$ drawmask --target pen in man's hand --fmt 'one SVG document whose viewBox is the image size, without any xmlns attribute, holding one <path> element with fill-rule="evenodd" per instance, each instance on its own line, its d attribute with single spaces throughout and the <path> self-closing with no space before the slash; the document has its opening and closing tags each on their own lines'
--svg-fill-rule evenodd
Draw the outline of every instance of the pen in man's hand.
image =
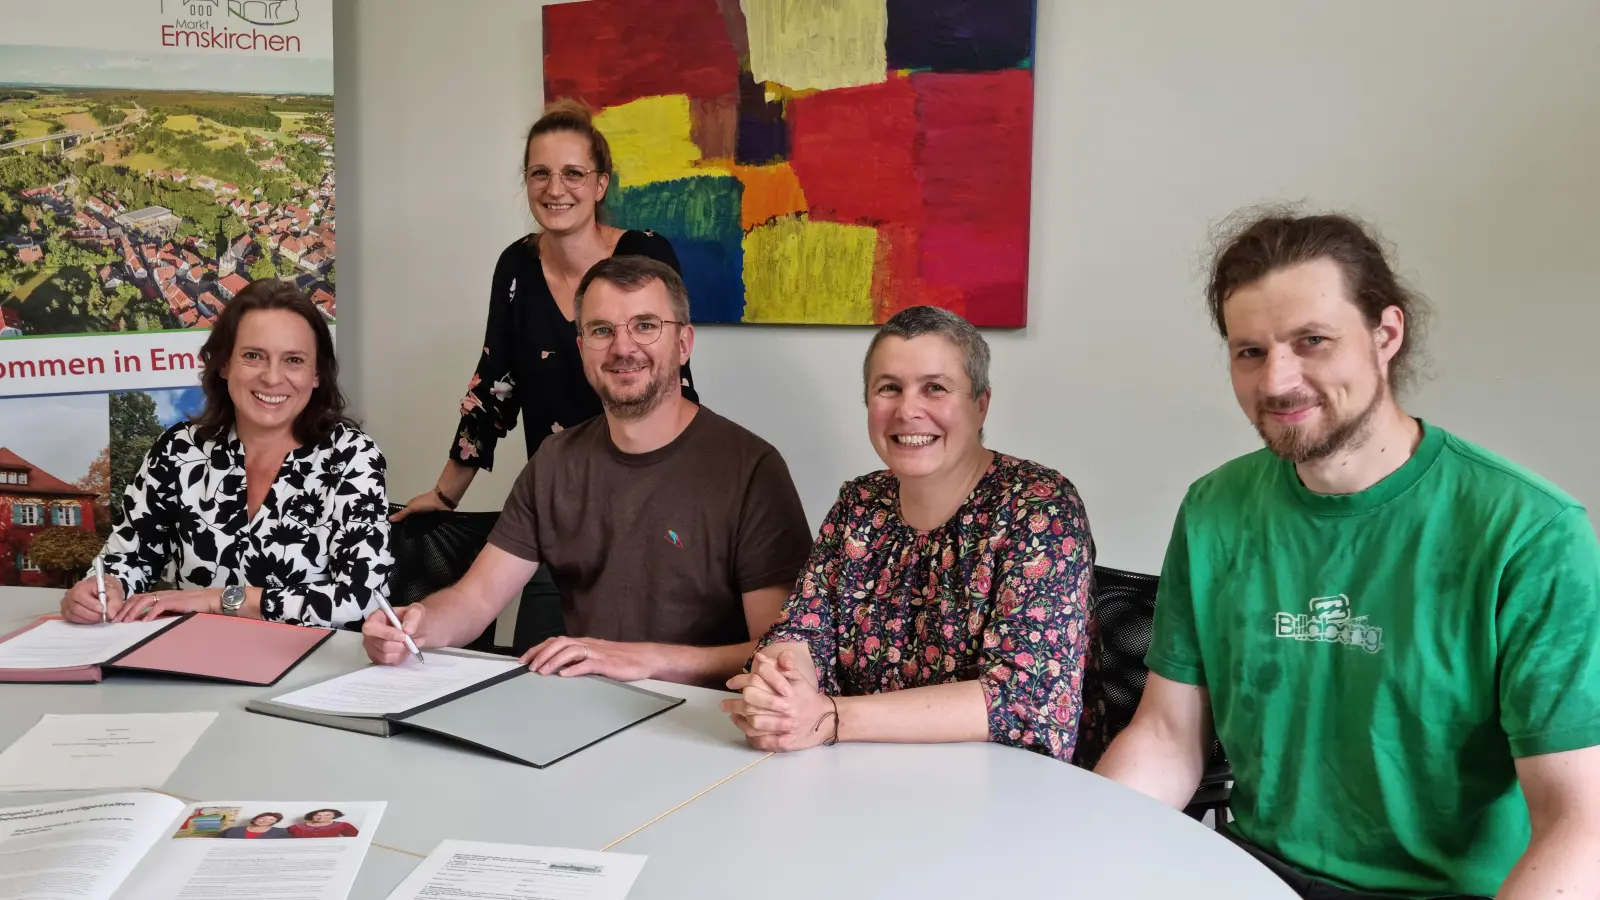
<svg viewBox="0 0 1600 900">
<path fill-rule="evenodd" d="M 425 663 L 425 659 L 413 641 L 410 635 L 405 632 L 402 623 L 385 597 L 377 594 L 377 599 L 387 617 L 395 629 L 400 631 L 408 650 L 421 662 Z"/>
</svg>

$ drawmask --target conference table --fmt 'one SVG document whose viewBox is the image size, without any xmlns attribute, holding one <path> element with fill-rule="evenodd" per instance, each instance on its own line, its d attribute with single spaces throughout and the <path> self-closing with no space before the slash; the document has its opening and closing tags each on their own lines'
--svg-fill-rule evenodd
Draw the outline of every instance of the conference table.
<svg viewBox="0 0 1600 900">
<path fill-rule="evenodd" d="M 1293 900 L 1295 894 L 1250 856 L 1202 824 L 1096 775 L 1034 753 L 987 743 L 933 745 L 843 744 L 789 755 L 752 751 L 718 706 L 725 692 L 653 681 L 638 684 L 687 702 L 541 770 L 418 733 L 381 738 L 245 711 L 246 700 L 277 695 L 367 665 L 358 634 L 339 632 L 274 686 L 263 688 L 115 672 L 100 684 L 0 684 L 0 747 L 8 746 L 46 714 L 217 711 L 218 717 L 159 791 L 182 800 L 383 801 L 388 803 L 351 896 L 355 900 L 383 900 L 441 840 L 451 839 L 611 851 L 648 856 L 629 900 L 935 897 L 1088 896 L 1205 900 Z M 0 586 L 0 634 L 56 610 L 60 591 Z M 74 794 L 0 793 L 0 808 L 68 798 Z"/>
</svg>

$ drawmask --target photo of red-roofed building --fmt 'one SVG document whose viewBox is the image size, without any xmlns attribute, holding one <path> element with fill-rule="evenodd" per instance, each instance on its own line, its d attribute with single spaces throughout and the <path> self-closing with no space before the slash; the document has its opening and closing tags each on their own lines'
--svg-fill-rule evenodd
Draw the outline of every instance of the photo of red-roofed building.
<svg viewBox="0 0 1600 900">
<path fill-rule="evenodd" d="M 327 254 L 321 249 L 310 251 L 300 258 L 298 265 L 301 269 L 312 274 L 320 274 L 331 264 Z"/>
<path fill-rule="evenodd" d="M 313 301 L 324 314 L 327 319 L 332 320 L 336 317 L 336 299 L 333 293 L 329 292 L 326 288 L 318 287 L 312 294 Z"/>
<path fill-rule="evenodd" d="M 235 273 L 226 276 L 217 282 L 218 294 L 225 300 L 231 300 L 250 283 L 247 279 Z"/>
<path fill-rule="evenodd" d="M 77 487 L 42 469 L 5 447 L 0 447 L 0 554 L 0 584 L 35 586 L 47 586 L 49 577 L 29 556 L 32 539 L 42 530 L 53 527 L 67 527 L 93 533 L 95 529 L 94 512 L 95 494 Z"/>
<path fill-rule="evenodd" d="M 176 284 L 170 284 L 165 287 L 163 294 L 173 315 L 182 322 L 185 327 L 192 327 L 198 322 L 200 315 L 196 310 L 193 300 Z"/>
<path fill-rule="evenodd" d="M 194 299 L 203 319 L 212 322 L 219 316 L 224 304 L 212 291 L 203 291 Z"/>
</svg>

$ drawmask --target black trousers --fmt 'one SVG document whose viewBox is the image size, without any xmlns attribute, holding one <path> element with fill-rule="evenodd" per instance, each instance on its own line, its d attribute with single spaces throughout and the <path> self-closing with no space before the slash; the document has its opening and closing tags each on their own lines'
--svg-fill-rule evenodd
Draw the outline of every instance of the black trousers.
<svg viewBox="0 0 1600 900">
<path fill-rule="evenodd" d="M 1233 835 L 1225 828 L 1218 831 L 1253 856 L 1287 884 L 1305 900 L 1392 900 L 1392 897 L 1349 891 L 1306 875 L 1264 850 Z M 1488 900 L 1464 895 L 1457 895 L 1449 898 L 1439 898 L 1439 900 Z"/>
</svg>

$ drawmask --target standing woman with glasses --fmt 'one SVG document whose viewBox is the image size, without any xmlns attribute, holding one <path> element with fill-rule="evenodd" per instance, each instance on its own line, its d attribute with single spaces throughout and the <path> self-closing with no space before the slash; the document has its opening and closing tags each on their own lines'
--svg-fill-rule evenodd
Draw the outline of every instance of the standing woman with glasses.
<svg viewBox="0 0 1600 900">
<path fill-rule="evenodd" d="M 573 320 L 575 290 L 593 264 L 613 256 L 639 255 L 653 258 L 682 273 L 675 252 L 666 238 L 649 231 L 626 231 L 600 223 L 599 213 L 613 178 L 609 146 L 585 107 L 571 99 L 552 103 L 528 133 L 523 161 L 528 203 L 540 230 L 516 241 L 501 254 L 494 273 L 487 329 L 480 360 L 461 404 L 461 419 L 450 446 L 449 459 L 434 488 L 413 498 L 394 520 L 419 512 L 456 508 L 479 468 L 492 469 L 496 444 L 516 426 L 520 412 L 530 459 L 545 437 L 601 414 L 601 401 L 585 377 L 578 351 L 578 332 Z M 685 398 L 698 403 L 687 361 L 679 373 Z"/>
</svg>

